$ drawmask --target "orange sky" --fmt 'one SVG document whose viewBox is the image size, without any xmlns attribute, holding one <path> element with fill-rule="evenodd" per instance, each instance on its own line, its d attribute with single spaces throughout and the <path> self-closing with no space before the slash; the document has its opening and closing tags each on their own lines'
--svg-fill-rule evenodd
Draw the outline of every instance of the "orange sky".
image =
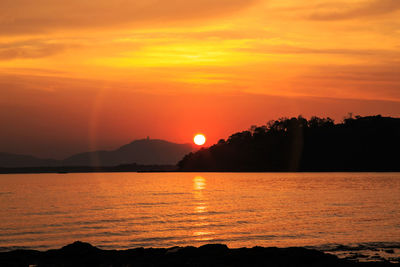
<svg viewBox="0 0 400 267">
<path fill-rule="evenodd" d="M 362 115 L 379 114 L 400 117 L 400 0 L 311 0 L 307 1 L 287 0 L 70 0 L 1 0 L 0 7 L 0 151 L 32 154 L 40 156 L 61 158 L 87 149 L 111 149 L 136 139 L 148 136 L 182 143 L 191 142 L 196 131 L 206 133 L 209 145 L 237 131 L 247 129 L 253 124 L 262 124 L 277 117 L 304 115 L 330 116 L 339 121 L 349 112 Z"/>
</svg>

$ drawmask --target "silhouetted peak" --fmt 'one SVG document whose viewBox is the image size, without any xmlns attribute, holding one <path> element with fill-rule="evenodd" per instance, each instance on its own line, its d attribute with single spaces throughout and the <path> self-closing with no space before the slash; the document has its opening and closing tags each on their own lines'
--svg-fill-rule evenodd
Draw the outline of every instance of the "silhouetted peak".
<svg viewBox="0 0 400 267">
<path fill-rule="evenodd" d="M 138 139 L 133 141 L 128 144 L 124 145 L 117 149 L 118 150 L 124 150 L 138 148 L 142 148 L 147 147 L 145 148 L 158 147 L 177 147 L 179 146 L 184 147 L 191 146 L 191 144 L 183 144 L 175 143 L 168 141 L 160 139 L 155 139 L 145 138 L 143 139 Z"/>
<path fill-rule="evenodd" d="M 134 140 L 128 144 L 148 143 L 172 143 L 170 142 L 165 140 L 157 139 L 151 139 L 148 137 L 146 138 Z"/>
<path fill-rule="evenodd" d="M 75 241 L 74 243 L 68 245 L 61 248 L 61 251 L 66 253 L 77 254 L 85 254 L 85 253 L 98 251 L 99 249 L 95 247 L 88 243 L 79 241 Z"/>
<path fill-rule="evenodd" d="M 132 141 L 131 143 L 124 145 L 115 150 L 105 151 L 98 151 L 76 154 L 64 160 L 64 164 L 70 166 L 114 166 L 122 164 L 128 164 L 135 163 L 145 165 L 174 165 L 185 155 L 193 150 L 193 147 L 187 144 L 179 144 L 170 142 L 165 140 L 145 138 Z"/>
<path fill-rule="evenodd" d="M 204 252 L 219 253 L 223 251 L 226 251 L 230 249 L 224 244 L 207 244 L 199 247 L 199 250 Z"/>
</svg>

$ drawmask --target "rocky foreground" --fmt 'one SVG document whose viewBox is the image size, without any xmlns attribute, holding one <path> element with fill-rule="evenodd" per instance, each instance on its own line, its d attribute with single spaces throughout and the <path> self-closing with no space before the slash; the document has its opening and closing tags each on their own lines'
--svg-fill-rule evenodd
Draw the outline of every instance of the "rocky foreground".
<svg viewBox="0 0 400 267">
<path fill-rule="evenodd" d="M 205 245 L 198 248 L 194 247 L 152 248 L 145 249 L 140 248 L 125 250 L 103 250 L 95 247 L 89 244 L 77 241 L 60 249 L 42 252 L 33 250 L 18 250 L 0 253 L 0 266 L 22 266 L 26 267 L 57 266 L 108 266 L 112 267 L 121 266 L 205 266 L 209 267 L 214 266 L 275 266 L 279 267 L 294 266 L 400 266 L 400 263 L 380 262 L 359 262 L 340 259 L 333 255 L 328 254 L 315 250 L 296 247 L 292 248 L 268 248 L 258 247 L 250 248 L 230 249 L 225 245 L 215 244 Z"/>
</svg>

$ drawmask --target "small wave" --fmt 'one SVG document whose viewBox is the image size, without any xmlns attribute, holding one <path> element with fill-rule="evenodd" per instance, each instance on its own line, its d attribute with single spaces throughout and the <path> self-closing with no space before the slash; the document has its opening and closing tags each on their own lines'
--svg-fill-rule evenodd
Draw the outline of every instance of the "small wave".
<svg viewBox="0 0 400 267">
<path fill-rule="evenodd" d="M 159 242 L 175 240 L 180 240 L 192 238 L 192 236 L 168 236 L 164 237 L 154 237 L 140 238 L 132 240 L 130 241 L 133 242 L 142 242 L 146 243 L 148 242 L 152 243 L 155 242 Z"/>
<path fill-rule="evenodd" d="M 188 225 L 176 226 L 172 225 L 171 227 L 165 228 L 155 229 L 151 231 L 154 232 L 161 232 L 159 233 L 166 232 L 174 231 L 189 230 L 194 230 L 203 229 L 208 228 L 206 229 L 212 230 L 227 227 L 229 227 L 229 225 L 221 223 L 222 224 L 214 223 L 206 223 L 208 224 L 196 225 Z"/>
<path fill-rule="evenodd" d="M 116 232 L 108 231 L 99 232 L 87 233 L 78 233 L 74 235 L 71 236 L 74 236 L 76 238 L 80 238 L 99 237 L 104 237 L 119 236 L 117 237 L 124 236 L 129 236 L 129 235 L 141 233 L 142 231 L 131 230 L 128 230 L 124 231 L 120 231 Z"/>
<path fill-rule="evenodd" d="M 180 213 L 166 214 L 162 216 L 169 217 L 177 218 L 184 217 L 202 216 L 209 215 L 217 215 L 228 214 L 228 212 L 226 211 L 205 211 L 200 213 L 198 212 L 184 212 Z"/>
<path fill-rule="evenodd" d="M 139 202 L 137 203 L 132 203 L 132 205 L 136 206 L 147 207 L 160 206 L 173 205 L 180 204 L 180 202 Z"/>
<path fill-rule="evenodd" d="M 154 192 L 149 194 L 151 194 L 152 195 L 157 196 L 161 195 L 160 196 L 178 195 L 189 195 L 189 193 L 183 192 Z"/>
<path fill-rule="evenodd" d="M 52 227 L 53 225 L 54 227 L 61 226 L 80 225 L 92 225 L 108 223 L 130 222 L 135 221 L 140 221 L 145 220 L 152 219 L 155 217 L 153 216 L 138 216 L 136 217 L 126 217 L 115 219 L 101 219 L 88 221 L 84 220 L 68 222 L 64 222 L 60 224 L 49 224 L 48 226 Z"/>
<path fill-rule="evenodd" d="M 24 232 L 2 232 L 0 233 L 0 237 L 20 236 L 27 235 L 34 235 L 45 234 L 49 231 L 26 231 Z"/>
<path fill-rule="evenodd" d="M 43 211 L 41 212 L 29 212 L 21 214 L 21 215 L 26 216 L 35 216 L 40 215 L 38 216 L 47 215 L 58 215 L 69 214 L 69 212 L 55 211 Z"/>
</svg>

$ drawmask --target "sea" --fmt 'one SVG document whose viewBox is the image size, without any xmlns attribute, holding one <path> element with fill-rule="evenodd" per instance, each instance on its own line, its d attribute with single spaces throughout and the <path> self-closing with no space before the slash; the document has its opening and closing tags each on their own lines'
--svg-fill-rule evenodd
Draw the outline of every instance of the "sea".
<svg viewBox="0 0 400 267">
<path fill-rule="evenodd" d="M 343 257 L 359 260 L 400 260 L 400 173 L 203 173 L 134 173 L 78 173 L 56 174 L 0 174 L 0 251 L 23 249 L 47 250 L 61 247 L 78 240 L 86 242 L 103 249 L 122 249 L 145 247 L 199 246 L 212 243 L 221 243 L 233 248 L 261 246 L 266 247 L 304 247 L 316 249 Z"/>
</svg>

